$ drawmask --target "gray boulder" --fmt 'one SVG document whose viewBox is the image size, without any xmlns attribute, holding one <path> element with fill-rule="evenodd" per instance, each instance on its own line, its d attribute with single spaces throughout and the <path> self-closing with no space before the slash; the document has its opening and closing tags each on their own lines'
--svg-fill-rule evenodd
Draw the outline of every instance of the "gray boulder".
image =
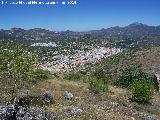
<svg viewBox="0 0 160 120">
<path fill-rule="evenodd" d="M 37 107 L 32 107 L 28 110 L 26 110 L 22 107 L 21 107 L 17 114 L 16 118 L 18 119 L 16 120 L 55 120 L 56 118 L 55 114 L 51 112 L 44 112 L 41 108 Z"/>
<path fill-rule="evenodd" d="M 67 91 L 65 91 L 64 94 L 64 98 L 67 100 L 73 100 L 74 97 L 73 94 Z"/>
<path fill-rule="evenodd" d="M 71 117 L 75 116 L 73 117 L 77 116 L 80 116 L 83 112 L 83 110 L 82 109 L 78 107 L 73 107 L 75 108 L 70 108 L 64 109 L 64 113 L 68 116 L 73 116 Z"/>
<path fill-rule="evenodd" d="M 145 115 L 144 118 L 144 120 L 159 120 L 159 118 L 155 115 Z"/>
<path fill-rule="evenodd" d="M 16 104 L 18 106 L 29 107 L 33 98 L 31 97 L 33 96 L 25 95 L 23 96 L 17 96 L 14 100 L 14 104 Z"/>
<path fill-rule="evenodd" d="M 45 103 L 53 103 L 54 101 L 54 99 L 52 95 L 48 90 L 47 92 L 45 92 L 42 96 L 43 99 Z"/>
<path fill-rule="evenodd" d="M 0 104 L 0 120 L 54 120 L 56 119 L 56 115 L 55 114 L 51 112 L 47 112 L 45 111 L 40 107 L 34 107 L 30 105 L 32 98 L 32 96 L 19 96 L 14 99 L 14 103 L 9 105 L 8 105 L 1 103 Z M 48 99 L 48 95 L 46 98 L 48 100 L 50 97 L 50 95 Z"/>
<path fill-rule="evenodd" d="M 16 116 L 17 110 L 16 111 L 17 108 L 15 104 L 6 105 L 1 103 L 0 106 L 0 120 L 16 120 Z"/>
</svg>

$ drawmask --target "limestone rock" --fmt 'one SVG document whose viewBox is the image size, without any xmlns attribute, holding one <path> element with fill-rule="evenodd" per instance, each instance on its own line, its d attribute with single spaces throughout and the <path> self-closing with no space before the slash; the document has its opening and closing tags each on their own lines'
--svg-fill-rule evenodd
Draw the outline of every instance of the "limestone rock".
<svg viewBox="0 0 160 120">
<path fill-rule="evenodd" d="M 83 112 L 83 110 L 82 109 L 78 107 L 73 107 L 75 108 L 68 108 L 64 110 L 64 113 L 68 116 L 80 116 Z"/>
<path fill-rule="evenodd" d="M 45 92 L 42 96 L 42 97 L 44 101 L 44 102 L 49 103 L 53 103 L 54 102 L 54 98 L 53 97 L 49 91 Z"/>
<path fill-rule="evenodd" d="M 64 94 L 64 98 L 67 100 L 73 100 L 74 97 L 73 94 L 67 91 L 65 91 Z"/>
</svg>

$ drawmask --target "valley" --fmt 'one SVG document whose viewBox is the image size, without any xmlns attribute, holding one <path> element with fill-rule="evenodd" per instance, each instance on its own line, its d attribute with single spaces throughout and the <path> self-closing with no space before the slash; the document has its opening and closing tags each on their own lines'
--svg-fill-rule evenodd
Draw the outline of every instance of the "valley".
<svg viewBox="0 0 160 120">
<path fill-rule="evenodd" d="M 33 120 L 31 119 L 40 120 L 46 119 L 51 120 L 160 120 L 160 97 L 159 93 L 160 57 L 160 26 L 149 26 L 138 22 L 122 27 L 118 27 L 118 26 L 105 29 L 82 32 L 64 31 L 53 31 L 37 28 L 27 30 L 20 28 L 13 28 L 9 30 L 0 29 L 0 64 L 0 90 L 0 116 L 0 120 L 11 120 L 25 120 Z"/>
</svg>

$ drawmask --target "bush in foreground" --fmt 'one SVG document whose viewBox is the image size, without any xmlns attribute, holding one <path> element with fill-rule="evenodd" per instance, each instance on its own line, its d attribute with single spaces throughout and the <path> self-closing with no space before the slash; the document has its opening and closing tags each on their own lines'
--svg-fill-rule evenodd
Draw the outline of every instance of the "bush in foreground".
<svg viewBox="0 0 160 120">
<path fill-rule="evenodd" d="M 1 90 L 0 92 L 3 91 L 3 95 L 11 96 L 12 98 L 16 96 L 19 91 L 26 89 L 28 89 L 35 83 L 40 80 L 44 79 L 48 79 L 51 75 L 48 71 L 40 70 L 42 69 L 35 69 L 34 65 L 35 65 L 37 61 L 35 55 L 36 57 L 36 55 L 32 53 L 30 49 L 21 45 L 14 43 L 5 43 L 2 45 L 0 45 L 0 84 Z"/>
<path fill-rule="evenodd" d="M 129 88 L 132 94 L 132 100 L 139 103 L 143 103 L 150 102 L 148 101 L 152 99 L 154 93 L 154 89 L 152 84 L 145 82 L 147 81 L 141 80 L 137 80 L 139 81 L 135 81 L 131 86 L 130 84 Z"/>
<path fill-rule="evenodd" d="M 32 74 L 34 79 L 37 80 L 43 80 L 51 78 L 52 75 L 51 74 L 49 71 L 41 69 L 36 69 L 34 70 L 33 70 Z"/>
<path fill-rule="evenodd" d="M 23 88 L 28 88 L 30 83 L 32 79 L 32 75 L 31 75 L 33 68 L 34 63 L 36 62 L 36 58 L 34 56 L 29 50 L 29 49 L 22 47 L 22 45 L 20 45 L 12 43 L 7 43 L 0 46 L 0 64 L 1 62 L 0 69 L 0 84 L 3 86 L 0 88 L 4 87 L 4 89 L 7 94 L 10 93 L 12 94 L 12 97 L 15 96 L 15 95 L 18 91 L 19 90 Z"/>
<path fill-rule="evenodd" d="M 92 92 L 97 93 L 101 93 L 109 91 L 108 90 L 108 80 L 103 70 L 99 69 L 94 72 L 92 74 L 89 79 L 89 88 Z"/>
<path fill-rule="evenodd" d="M 64 79 L 74 81 L 80 81 L 83 76 L 80 72 L 76 72 L 72 71 L 64 75 Z"/>
<path fill-rule="evenodd" d="M 90 80 L 89 84 L 89 88 L 92 92 L 97 93 L 103 93 L 108 91 L 108 85 L 105 83 L 104 82 L 102 79 L 98 79 L 95 77 L 91 77 Z"/>
<path fill-rule="evenodd" d="M 159 91 L 159 88 L 157 78 L 155 75 L 151 75 L 146 73 L 141 69 L 137 67 L 130 67 L 132 68 L 128 68 L 122 71 L 122 73 L 119 77 L 118 81 L 115 82 L 115 85 L 126 88 L 135 82 L 135 81 L 144 80 L 144 81 L 153 85 L 155 90 L 158 91 Z"/>
</svg>

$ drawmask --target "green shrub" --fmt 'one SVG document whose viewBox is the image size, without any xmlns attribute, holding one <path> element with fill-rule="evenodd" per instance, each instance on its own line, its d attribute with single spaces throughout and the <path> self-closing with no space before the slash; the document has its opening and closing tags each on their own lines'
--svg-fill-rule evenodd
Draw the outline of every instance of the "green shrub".
<svg viewBox="0 0 160 120">
<path fill-rule="evenodd" d="M 30 82 L 32 78 L 31 73 L 32 69 L 33 71 L 33 66 L 36 62 L 36 58 L 34 57 L 35 55 L 29 51 L 30 50 L 21 46 L 23 45 L 19 45 L 12 43 L 6 43 L 0 46 L 0 64 L 1 62 L 0 69 L 0 82 L 2 85 L 1 89 L 3 86 L 6 93 L 11 93 L 13 97 L 17 92 L 18 90 L 29 87 Z"/>
<path fill-rule="evenodd" d="M 92 92 L 97 93 L 102 93 L 108 91 L 108 77 L 107 77 L 102 69 L 98 69 L 94 71 L 91 75 L 89 79 L 89 88 Z"/>
<path fill-rule="evenodd" d="M 101 93 L 109 91 L 108 90 L 108 86 L 106 82 L 105 83 L 103 79 L 97 79 L 97 78 L 93 76 L 93 77 L 90 78 L 89 84 L 89 88 L 92 92 L 97 93 Z"/>
<path fill-rule="evenodd" d="M 128 68 L 122 71 L 122 74 L 119 76 L 118 81 L 117 83 L 116 81 L 116 85 L 120 86 L 121 87 L 127 87 L 133 83 L 135 81 L 141 79 L 139 78 L 143 78 L 144 73 L 142 72 L 143 71 L 138 68 L 136 68 L 132 67 L 134 68 L 130 67 L 132 68 Z"/>
<path fill-rule="evenodd" d="M 83 76 L 80 72 L 75 72 L 71 71 L 71 72 L 64 75 L 64 79 L 69 80 L 76 81 L 80 81 Z"/>
<path fill-rule="evenodd" d="M 143 80 L 139 80 L 137 81 L 136 81 L 129 86 L 129 88 L 132 94 L 132 100 L 136 102 L 141 103 L 149 102 L 150 99 L 152 99 L 154 92 L 154 90 L 153 85 Z"/>
<path fill-rule="evenodd" d="M 33 70 L 32 74 L 34 79 L 37 80 L 43 80 L 51 78 L 52 75 L 51 74 L 49 71 L 41 69 L 36 69 L 34 70 Z"/>
<path fill-rule="evenodd" d="M 158 85 L 157 80 L 155 76 L 152 76 L 142 71 L 143 70 L 137 67 L 130 67 L 132 68 L 128 68 L 122 71 L 122 74 L 119 76 L 118 81 L 115 82 L 115 85 L 122 87 L 126 87 L 125 88 L 129 86 L 136 81 L 141 80 L 143 80 L 147 82 L 152 84 L 155 88 L 156 89 L 158 90 L 158 86 L 156 85 Z"/>
</svg>

